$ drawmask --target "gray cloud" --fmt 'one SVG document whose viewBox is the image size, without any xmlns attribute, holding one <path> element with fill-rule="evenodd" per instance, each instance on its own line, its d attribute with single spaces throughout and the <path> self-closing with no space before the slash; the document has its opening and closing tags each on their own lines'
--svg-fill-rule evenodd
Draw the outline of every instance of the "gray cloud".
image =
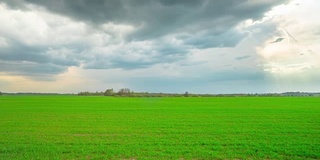
<svg viewBox="0 0 320 160">
<path fill-rule="evenodd" d="M 237 60 L 242 60 L 250 58 L 252 56 L 246 55 L 245 56 L 241 56 L 234 58 Z"/>
<path fill-rule="evenodd" d="M 28 61 L 40 63 L 45 63 L 49 62 L 49 58 L 42 54 L 43 53 L 45 49 L 42 47 L 36 46 L 38 47 L 33 46 L 29 46 L 22 43 L 18 41 L 14 40 L 11 40 L 7 43 L 11 44 L 7 47 L 4 47 L 0 48 L 0 52 L 1 52 L 0 56 L 0 60 L 13 61 Z"/>
<path fill-rule="evenodd" d="M 132 11 L 128 12 L 136 16 L 134 19 L 137 20 L 136 25 L 142 24 L 138 30 L 128 37 L 131 40 L 144 40 L 174 33 L 190 33 L 198 35 L 204 32 L 202 31 L 208 32 L 211 34 L 219 35 L 227 32 L 240 22 L 246 19 L 258 19 L 262 17 L 265 12 L 269 10 L 273 6 L 284 2 L 286 1 L 276 1 L 260 2 L 237 0 L 231 0 L 227 1 L 221 0 L 203 0 L 191 5 L 185 5 L 186 1 L 182 4 L 181 1 L 173 1 L 164 5 L 154 0 L 140 6 L 132 8 Z M 223 40 L 227 40 L 227 37 L 226 37 L 219 42 L 224 44 Z"/>
<path fill-rule="evenodd" d="M 184 37 L 183 42 L 187 45 L 193 46 L 193 47 L 201 49 L 211 48 L 215 48 L 219 47 L 223 48 L 224 47 L 235 47 L 238 43 L 240 41 L 245 37 L 245 34 L 244 33 L 240 33 L 233 30 L 229 31 L 221 32 L 216 32 L 210 33 L 210 31 L 204 31 L 203 33 L 199 33 L 194 35 L 190 35 L 186 37 Z"/>
<path fill-rule="evenodd" d="M 171 33 L 182 32 L 209 30 L 222 33 L 228 30 L 243 20 L 248 19 L 258 19 L 262 17 L 264 13 L 274 6 L 286 2 L 287 0 L 252 1 L 242 0 L 200 0 L 196 1 L 192 0 L 173 0 L 169 1 L 157 0 L 135 0 L 131 1 L 121 0 L 61 0 L 57 1 L 47 0 L 21 0 L 21 1 L 43 6 L 51 11 L 71 18 L 77 20 L 86 22 L 97 25 L 110 22 L 118 24 L 128 24 L 140 27 L 137 31 L 130 36 L 131 40 L 147 39 L 166 35 Z M 21 6 L 20 0 L 3 0 L 11 6 Z"/>
<path fill-rule="evenodd" d="M 131 69 L 146 68 L 156 64 L 165 63 L 173 63 L 185 60 L 187 55 L 189 51 L 188 46 L 178 45 L 173 45 L 172 43 L 168 42 L 164 39 L 157 39 L 148 44 L 137 44 L 133 43 L 130 45 L 121 46 L 107 54 L 102 53 L 96 56 L 85 62 L 84 68 L 89 69 L 99 69 L 114 68 Z"/>
<path fill-rule="evenodd" d="M 281 38 L 278 38 L 275 40 L 269 43 L 276 43 L 280 42 L 286 38 L 279 37 Z"/>
<path fill-rule="evenodd" d="M 13 9 L 19 9 L 27 11 L 33 10 L 26 4 L 31 4 L 44 7 L 51 12 L 71 19 L 77 22 L 82 22 L 88 27 L 87 31 L 78 35 L 76 42 L 71 42 L 66 38 L 54 44 L 49 40 L 40 45 L 34 44 L 28 44 L 17 37 L 11 36 L 7 37 L 9 46 L 5 47 L 0 47 L 0 60 L 8 62 L 3 64 L 2 71 L 16 73 L 38 73 L 57 74 L 62 72 L 71 66 L 83 66 L 87 69 L 103 69 L 116 68 L 131 69 L 144 68 L 161 63 L 173 63 L 185 60 L 192 49 L 203 49 L 219 47 L 234 47 L 247 35 L 236 30 L 234 27 L 244 20 L 249 19 L 258 19 L 264 16 L 264 13 L 276 5 L 287 2 L 288 0 L 249 1 L 245 0 L 156 0 L 67 0 L 60 0 L 56 1 L 48 0 L 1 0 Z M 103 30 L 101 26 L 108 23 L 134 26 L 132 32 L 121 37 Z M 142 43 L 147 41 L 150 45 L 146 48 L 139 46 L 135 46 L 135 42 Z M 101 40 L 95 37 L 88 39 L 92 34 L 96 34 L 100 36 Z M 113 45 L 124 44 L 115 49 L 110 49 Z M 48 34 L 56 39 L 64 35 L 56 35 Z M 9 36 L 2 32 L 0 30 L 0 36 L 4 37 Z M 13 66 L 20 62 L 26 62 L 29 64 L 24 64 Z M 48 32 L 51 33 L 50 27 L 56 25 L 50 23 Z M 95 51 L 100 49 L 101 47 L 103 51 Z M 64 34 L 58 29 L 60 34 Z M 21 37 L 27 39 L 30 37 Z"/>
<path fill-rule="evenodd" d="M 59 50 L 57 51 L 51 50 L 53 49 L 47 48 L 50 46 L 29 46 L 20 42 L 14 41 L 16 42 L 9 43 L 10 45 L 11 46 L 7 47 L 0 48 L 0 60 L 9 61 L 14 61 L 18 62 L 21 61 L 25 61 L 37 63 L 41 64 L 50 63 L 63 66 L 77 66 L 79 65 L 79 61 L 74 58 L 70 53 L 63 54 L 63 51 Z M 57 54 L 53 53 L 55 52 L 59 52 Z"/>
<path fill-rule="evenodd" d="M 64 54 L 62 50 L 55 51 L 47 46 L 36 46 L 38 45 L 33 46 L 27 45 L 15 40 L 8 41 L 9 46 L 0 48 L 0 61 L 1 67 L 0 72 L 7 72 L 16 74 L 29 75 L 29 76 L 42 74 L 53 75 L 61 73 L 65 71 L 68 67 L 73 66 L 80 66 L 80 59 L 76 59 L 70 52 Z"/>
<path fill-rule="evenodd" d="M 0 72 L 10 72 L 14 74 L 18 74 L 28 76 L 46 75 L 48 76 L 56 74 L 63 73 L 66 69 L 66 67 L 61 66 L 53 64 L 43 64 L 28 62 L 8 62 L 0 61 L 0 67 L 1 65 Z"/>
</svg>

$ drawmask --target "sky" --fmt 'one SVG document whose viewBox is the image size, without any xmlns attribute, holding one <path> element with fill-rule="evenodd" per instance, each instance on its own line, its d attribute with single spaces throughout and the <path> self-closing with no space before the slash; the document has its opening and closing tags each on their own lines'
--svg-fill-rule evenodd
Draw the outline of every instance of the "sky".
<svg viewBox="0 0 320 160">
<path fill-rule="evenodd" d="M 120 89 L 125 87 L 138 92 L 199 93 L 267 93 L 297 91 L 306 92 L 320 92 L 320 0 L 314 0 L 54 0 L 0 0 L 0 92 L 42 92 L 75 93 L 83 91 L 103 91 L 109 88 Z"/>
</svg>

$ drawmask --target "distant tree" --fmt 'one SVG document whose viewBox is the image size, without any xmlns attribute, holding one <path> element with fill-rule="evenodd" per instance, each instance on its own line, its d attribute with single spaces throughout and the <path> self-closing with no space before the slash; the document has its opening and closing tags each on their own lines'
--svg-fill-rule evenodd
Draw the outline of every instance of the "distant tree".
<svg viewBox="0 0 320 160">
<path fill-rule="evenodd" d="M 113 96 L 115 94 L 113 89 L 108 89 L 104 92 L 104 96 Z"/>
<path fill-rule="evenodd" d="M 188 97 L 189 95 L 190 94 L 186 91 L 184 94 L 185 97 Z"/>
<path fill-rule="evenodd" d="M 120 96 L 124 95 L 128 95 L 132 92 L 129 91 L 131 90 L 127 88 L 123 88 L 118 91 L 118 95 L 122 95 Z"/>
<path fill-rule="evenodd" d="M 0 90 L 0 95 L 1 97 L 2 93 Z"/>
<path fill-rule="evenodd" d="M 90 92 L 86 91 L 84 92 L 79 92 L 78 95 L 82 96 L 86 96 L 90 95 Z"/>
</svg>

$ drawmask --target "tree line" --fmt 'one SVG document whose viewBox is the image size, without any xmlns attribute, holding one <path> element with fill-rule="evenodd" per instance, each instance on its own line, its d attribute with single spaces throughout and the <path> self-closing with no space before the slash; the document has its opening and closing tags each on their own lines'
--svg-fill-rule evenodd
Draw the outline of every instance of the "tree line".
<svg viewBox="0 0 320 160">
<path fill-rule="evenodd" d="M 93 92 L 86 91 L 84 92 L 79 92 L 78 95 L 81 96 L 112 96 L 133 97 L 181 97 L 186 96 L 184 97 L 193 96 L 196 94 L 189 94 L 188 92 L 182 93 L 184 94 L 174 93 L 158 93 L 140 92 L 134 92 L 132 91 L 128 88 L 123 88 L 118 91 L 116 91 L 113 89 L 107 89 L 103 92 L 97 92 L 99 91 Z"/>
<path fill-rule="evenodd" d="M 125 97 L 278 97 L 287 96 L 285 97 L 292 96 L 320 96 L 320 93 L 316 93 L 296 92 L 274 93 L 254 93 L 246 94 L 248 93 L 230 94 L 195 94 L 187 92 L 181 93 L 159 93 L 139 92 L 134 92 L 132 91 L 128 88 L 123 88 L 118 91 L 116 91 L 113 89 L 107 89 L 103 92 L 87 92 L 89 91 L 83 92 L 79 92 L 78 95 L 81 96 L 104 96 Z"/>
<path fill-rule="evenodd" d="M 126 88 L 122 88 L 124 89 L 121 89 L 117 92 L 114 91 L 114 89 L 108 89 L 103 92 L 97 92 L 99 91 L 93 92 L 86 91 L 84 92 L 79 92 L 78 95 L 81 96 L 121 96 L 134 94 L 134 92 L 131 92 L 130 89 Z"/>
<path fill-rule="evenodd" d="M 11 93 L 1 92 L 0 90 L 0 96 L 5 95 L 15 95 L 17 96 L 22 95 L 20 96 L 27 95 L 66 95 L 73 96 L 71 95 L 88 96 L 104 96 L 125 97 L 320 97 L 320 92 L 295 92 L 273 93 L 252 93 L 224 94 L 195 94 L 187 92 L 181 93 L 160 93 L 138 92 L 134 92 L 132 91 L 128 88 L 123 88 L 117 91 L 113 89 L 107 89 L 103 92 L 95 91 L 97 92 L 91 92 L 87 91 L 83 92 L 79 92 L 78 94 L 70 93 L 72 94 L 54 93 L 41 93 L 25 92 Z"/>
</svg>

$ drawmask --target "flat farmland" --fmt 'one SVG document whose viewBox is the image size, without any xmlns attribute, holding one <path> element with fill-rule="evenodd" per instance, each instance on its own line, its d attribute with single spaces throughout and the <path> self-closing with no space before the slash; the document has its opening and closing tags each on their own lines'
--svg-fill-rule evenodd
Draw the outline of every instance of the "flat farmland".
<svg viewBox="0 0 320 160">
<path fill-rule="evenodd" d="M 79 159 L 320 159 L 320 98 L 312 97 L 218 97 L 213 98 L 193 97 L 167 98 L 127 98 L 105 97 L 55 96 L 0 96 L 0 159 Z"/>
</svg>

